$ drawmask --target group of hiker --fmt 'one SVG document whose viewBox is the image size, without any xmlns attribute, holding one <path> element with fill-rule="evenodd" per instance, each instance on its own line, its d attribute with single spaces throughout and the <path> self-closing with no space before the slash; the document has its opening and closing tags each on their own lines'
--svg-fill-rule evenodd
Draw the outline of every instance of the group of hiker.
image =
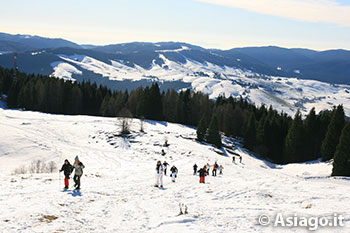
<svg viewBox="0 0 350 233">
<path fill-rule="evenodd" d="M 60 172 L 64 172 L 65 177 L 64 182 L 65 186 L 64 189 L 69 189 L 69 181 L 71 174 L 75 171 L 73 178 L 74 184 L 75 189 L 80 190 L 80 179 L 83 174 L 83 170 L 85 167 L 79 159 L 77 155 L 72 166 L 69 162 L 67 158 L 59 171 Z M 208 163 L 198 170 L 197 164 L 193 164 L 193 175 L 197 175 L 198 172 L 200 178 L 199 183 L 205 183 L 205 176 L 209 176 L 210 168 L 212 166 L 212 176 L 217 176 L 217 172 L 219 169 L 219 174 L 222 175 L 224 167 L 216 162 L 212 165 Z M 169 165 L 165 160 L 163 163 L 159 160 L 156 165 L 156 182 L 155 187 L 163 188 L 163 175 L 167 176 L 167 168 Z M 173 183 L 177 177 L 178 171 L 177 167 L 174 164 L 170 169 L 170 176 Z M 231 162 L 235 163 L 235 157 L 234 155 Z M 240 164 L 242 161 L 242 156 L 239 155 Z"/>
<path fill-rule="evenodd" d="M 198 170 L 197 171 L 198 167 L 197 164 L 194 164 L 193 167 L 193 175 L 195 175 L 198 173 L 200 178 L 199 182 L 201 183 L 205 183 L 205 176 L 209 176 L 210 168 L 211 167 L 213 167 L 212 172 L 212 176 L 216 176 L 217 174 L 217 170 L 219 170 L 219 174 L 222 175 L 224 167 L 222 165 L 218 165 L 216 161 L 213 165 L 209 165 L 209 163 L 205 164 L 203 167 Z M 238 155 L 240 162 L 241 164 L 242 162 L 242 156 L 240 155 Z M 235 163 L 235 156 L 232 157 L 232 162 Z"/>
<path fill-rule="evenodd" d="M 155 187 L 163 188 L 163 173 L 166 177 L 167 173 L 167 168 L 169 164 L 165 161 L 162 164 L 161 161 L 158 161 L 156 167 L 156 182 Z M 170 175 L 172 179 L 172 183 L 173 181 L 174 183 L 177 176 L 178 170 L 174 164 L 170 169 Z"/>
<path fill-rule="evenodd" d="M 205 176 L 209 176 L 210 168 L 211 166 L 212 168 L 212 176 L 217 176 L 217 170 L 221 176 L 223 173 L 223 169 L 224 169 L 223 165 L 219 165 L 216 160 L 216 162 L 212 165 L 208 163 L 198 170 L 198 165 L 196 164 L 193 165 L 193 175 L 197 175 L 198 172 L 200 178 L 199 182 L 201 183 L 205 183 Z M 163 163 L 159 160 L 157 163 L 156 168 L 156 182 L 155 187 L 158 187 L 163 188 L 163 174 L 167 176 L 167 168 L 169 165 L 165 160 Z M 178 169 L 174 166 L 172 166 L 170 170 L 170 175 L 172 179 L 172 182 L 175 182 L 175 178 L 177 177 Z M 242 156 L 237 154 L 239 158 L 240 163 L 242 163 Z M 235 163 L 235 156 L 234 155 L 231 162 Z"/>
<path fill-rule="evenodd" d="M 217 170 L 219 170 L 219 174 L 222 175 L 223 173 L 223 169 L 224 169 L 223 165 L 218 165 L 218 163 L 216 162 L 212 165 L 211 165 L 208 163 L 203 166 L 203 167 L 198 170 L 198 165 L 196 164 L 193 165 L 193 171 L 194 171 L 193 175 L 199 174 L 200 180 L 199 182 L 201 183 L 205 183 L 205 176 L 209 176 L 210 168 L 211 167 L 213 167 L 212 172 L 212 176 L 217 176 Z"/>
<path fill-rule="evenodd" d="M 60 172 L 64 171 L 64 177 L 65 175 L 64 182 L 65 186 L 64 188 L 66 191 L 69 187 L 69 181 L 70 177 L 74 169 L 74 173 L 73 180 L 75 184 L 74 185 L 75 189 L 79 190 L 80 188 L 80 181 L 81 177 L 83 174 L 83 170 L 85 167 L 81 161 L 79 159 L 77 155 L 73 164 L 72 166 L 68 160 L 67 158 L 64 162 L 64 163 L 59 171 Z"/>
<path fill-rule="evenodd" d="M 240 163 L 242 163 L 242 156 L 240 155 L 238 155 Z M 235 163 L 235 157 L 237 156 L 233 156 L 232 159 L 232 163 Z"/>
</svg>

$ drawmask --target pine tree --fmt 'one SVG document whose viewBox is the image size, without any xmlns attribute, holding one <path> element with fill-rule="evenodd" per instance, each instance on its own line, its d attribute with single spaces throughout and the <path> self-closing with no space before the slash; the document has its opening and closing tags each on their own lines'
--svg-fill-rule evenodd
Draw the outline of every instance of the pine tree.
<svg viewBox="0 0 350 233">
<path fill-rule="evenodd" d="M 256 144 L 256 122 L 255 115 L 253 114 L 251 114 L 248 122 L 247 129 L 244 136 L 244 146 L 249 149 L 252 150 L 253 150 Z"/>
<path fill-rule="evenodd" d="M 320 132 L 320 124 L 318 120 L 316 115 L 315 108 L 312 108 L 307 116 L 305 120 L 305 154 L 307 158 L 307 160 L 312 160 L 317 159 L 319 155 L 318 152 L 319 145 L 318 140 L 318 136 Z"/>
<path fill-rule="evenodd" d="M 287 163 L 298 162 L 302 160 L 303 160 L 303 123 L 302 121 L 300 112 L 298 111 L 295 116 L 291 126 L 290 127 L 288 131 L 288 133 L 285 140 L 284 153 L 284 162 Z"/>
<path fill-rule="evenodd" d="M 322 143 L 321 151 L 322 161 L 327 161 L 333 158 L 336 148 L 339 142 L 340 135 L 345 123 L 345 117 L 343 107 L 342 105 L 339 105 L 334 111 L 332 115 L 331 121 L 328 127 L 328 129 L 325 138 Z"/>
<path fill-rule="evenodd" d="M 151 101 L 148 104 L 150 108 L 150 114 L 149 119 L 161 121 L 159 120 L 163 120 L 163 109 L 161 96 L 159 87 L 157 83 L 156 83 L 152 85 L 150 89 L 149 101 Z"/>
<path fill-rule="evenodd" d="M 197 132 L 197 140 L 201 142 L 205 141 L 205 138 L 207 130 L 207 122 L 205 116 L 203 116 L 200 121 L 198 125 Z"/>
<path fill-rule="evenodd" d="M 332 176 L 350 176 L 350 127 L 350 123 L 347 123 L 342 132 L 334 157 Z"/>
<path fill-rule="evenodd" d="M 218 123 L 217 118 L 214 114 L 209 125 L 208 132 L 208 134 L 206 138 L 208 143 L 210 143 L 214 145 L 219 148 L 222 146 L 221 137 L 218 126 Z"/>
</svg>

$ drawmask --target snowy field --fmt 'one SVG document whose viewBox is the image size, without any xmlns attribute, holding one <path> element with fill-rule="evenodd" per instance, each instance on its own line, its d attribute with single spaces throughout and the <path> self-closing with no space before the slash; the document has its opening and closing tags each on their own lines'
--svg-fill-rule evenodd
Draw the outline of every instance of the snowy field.
<svg viewBox="0 0 350 233">
<path fill-rule="evenodd" d="M 259 215 L 266 214 L 271 217 L 279 213 L 309 217 L 322 216 L 331 216 L 335 213 L 345 216 L 345 226 L 336 228 L 320 227 L 317 232 L 350 232 L 349 208 L 350 198 L 350 180 L 330 177 L 331 165 L 324 163 L 293 164 L 284 166 L 277 166 L 249 155 L 240 147 L 229 140 L 225 143 L 243 157 L 243 163 L 232 163 L 232 155 L 226 150 L 227 156 L 220 155 L 209 146 L 200 144 L 195 141 L 195 129 L 180 125 L 148 121 L 145 125 L 145 133 L 139 133 L 139 121 L 134 119 L 132 136 L 126 140 L 112 135 L 117 132 L 116 119 L 84 116 L 68 116 L 0 109 L 0 232 L 164 232 L 168 233 L 179 232 L 309 232 L 306 227 L 285 228 L 259 225 L 258 220 Z M 29 166 L 34 159 L 41 159 L 46 162 L 53 161 L 60 167 L 66 158 L 72 162 L 77 154 L 86 167 L 82 179 L 82 189 L 78 191 L 63 191 L 63 175 L 57 172 L 38 174 L 13 174 L 14 170 L 22 166 Z M 163 190 L 153 187 L 155 180 L 155 165 L 157 160 L 166 161 L 171 165 L 176 165 L 179 171 L 176 183 L 172 183 L 169 176 L 164 177 L 165 188 Z M 212 164 L 216 161 L 224 166 L 223 175 L 207 177 L 206 184 L 199 184 L 199 177 L 193 175 L 193 163 L 203 166 L 206 162 Z M 188 215 L 179 215 L 179 202 L 188 206 Z M 168 138 L 169 147 L 161 147 Z M 160 153 L 162 149 L 167 153 L 164 157 Z"/>
</svg>

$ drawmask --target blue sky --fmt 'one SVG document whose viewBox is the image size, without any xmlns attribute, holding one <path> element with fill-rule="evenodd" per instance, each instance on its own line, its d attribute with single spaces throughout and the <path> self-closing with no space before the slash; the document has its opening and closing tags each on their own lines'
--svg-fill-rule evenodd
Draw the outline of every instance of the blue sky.
<svg viewBox="0 0 350 233">
<path fill-rule="evenodd" d="M 345 49 L 350 49 L 350 1 L 340 0 L 182 0 L 69 0 L 51 1 L 39 0 L 23 1 L 25 0 L 8 1 L 0 0 L 2 10 L 0 16 L 0 31 L 15 34 L 23 34 L 38 35 L 46 37 L 61 37 L 82 44 L 107 44 L 140 41 L 156 42 L 161 41 L 180 41 L 194 44 L 209 48 L 216 48 L 227 49 L 236 47 L 274 45 L 291 48 L 300 47 L 321 50 L 340 48 Z"/>
</svg>

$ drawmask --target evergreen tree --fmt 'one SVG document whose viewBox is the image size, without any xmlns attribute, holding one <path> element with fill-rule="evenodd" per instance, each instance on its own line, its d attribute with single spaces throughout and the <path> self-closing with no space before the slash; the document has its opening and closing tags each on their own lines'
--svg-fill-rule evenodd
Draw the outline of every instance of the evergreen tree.
<svg viewBox="0 0 350 233">
<path fill-rule="evenodd" d="M 201 142 L 205 141 L 205 138 L 207 130 L 207 124 L 205 116 L 203 116 L 200 121 L 197 128 L 197 140 Z"/>
<path fill-rule="evenodd" d="M 302 160 L 303 160 L 303 123 L 302 121 L 300 112 L 298 111 L 295 116 L 291 126 L 288 131 L 288 133 L 285 140 L 284 153 L 284 163 L 289 163 L 298 162 Z"/>
<path fill-rule="evenodd" d="M 267 154 L 267 148 L 264 142 L 265 142 L 265 136 L 266 132 L 265 131 L 267 122 L 266 111 L 261 117 L 257 125 L 256 142 L 256 148 L 254 151 L 258 153 L 262 156 L 265 157 Z"/>
<path fill-rule="evenodd" d="M 333 165 L 332 176 L 350 176 L 350 127 L 350 123 L 347 123 L 343 130 L 338 144 L 335 152 Z"/>
<path fill-rule="evenodd" d="M 206 138 L 208 143 L 210 143 L 214 145 L 218 148 L 222 147 L 221 136 L 219 131 L 217 118 L 214 114 L 209 125 L 208 132 L 208 134 Z"/>
<path fill-rule="evenodd" d="M 165 118 L 166 121 L 172 122 L 176 122 L 177 118 L 176 117 L 176 105 L 178 97 L 178 95 L 174 89 L 167 91 L 163 99 L 163 114 Z"/>
<path fill-rule="evenodd" d="M 254 148 L 256 145 L 256 122 L 255 115 L 252 113 L 249 118 L 248 124 L 247 125 L 247 129 L 244 136 L 244 146 L 249 149 L 252 150 L 254 150 Z"/>
<path fill-rule="evenodd" d="M 345 123 L 345 117 L 343 107 L 342 105 L 339 105 L 333 112 L 330 124 L 329 124 L 327 132 L 325 138 L 322 143 L 321 152 L 322 159 L 323 161 L 327 161 L 333 158 L 336 148 L 339 142 L 340 135 Z"/>
<path fill-rule="evenodd" d="M 161 96 L 159 87 L 157 83 L 156 83 L 152 85 L 150 89 L 149 100 L 148 106 L 150 107 L 149 118 L 150 119 L 155 120 L 159 120 L 157 121 L 163 120 L 163 109 Z"/>
<path fill-rule="evenodd" d="M 304 126 L 305 126 L 305 155 L 308 161 L 309 160 L 314 160 L 318 158 L 319 156 L 318 152 L 319 150 L 319 142 L 320 124 L 318 120 L 316 115 L 315 108 L 312 108 L 306 118 Z"/>
</svg>

